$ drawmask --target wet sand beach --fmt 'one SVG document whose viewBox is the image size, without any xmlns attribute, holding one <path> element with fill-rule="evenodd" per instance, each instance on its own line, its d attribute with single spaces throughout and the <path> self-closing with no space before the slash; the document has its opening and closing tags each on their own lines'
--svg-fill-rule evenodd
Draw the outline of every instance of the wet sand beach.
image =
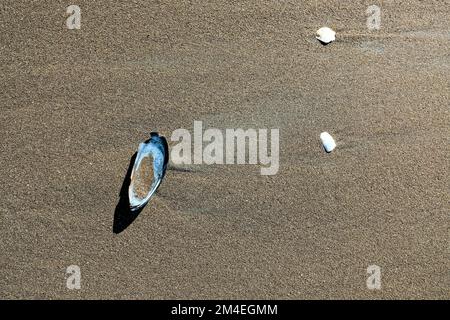
<svg viewBox="0 0 450 320">
<path fill-rule="evenodd" d="M 128 1 L 115 4 L 105 1 L 76 1 L 81 9 L 81 30 L 68 30 L 66 25 L 68 1 L 1 1 L 0 6 L 0 136 L 0 196 L 0 299 L 449 299 L 449 177 L 450 1 L 443 1 Z M 279 173 L 268 176 L 260 175 L 260 165 L 170 165 L 157 193 L 135 219 L 114 230 L 116 208 L 132 155 L 153 130 L 169 138 L 174 130 L 184 128 L 192 132 L 194 121 L 202 121 L 205 128 L 277 128 L 280 133 Z M 66 267 L 78 264 L 82 274 L 80 291 L 66 288 Z M 375 4 L 381 7 L 381 30 L 367 29 L 367 6 Z M 368 290 L 366 283 L 370 264 L 381 267 L 381 290 Z M 336 30 L 336 41 L 324 47 L 315 38 L 316 30 L 326 25 Z M 337 148 L 328 154 L 322 150 L 319 135 L 326 130 L 336 139 Z"/>
</svg>

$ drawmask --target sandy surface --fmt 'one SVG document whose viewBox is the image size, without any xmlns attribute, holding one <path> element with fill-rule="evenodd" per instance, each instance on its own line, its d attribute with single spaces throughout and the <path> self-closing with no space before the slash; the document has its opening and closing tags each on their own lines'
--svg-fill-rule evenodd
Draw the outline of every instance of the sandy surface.
<svg viewBox="0 0 450 320">
<path fill-rule="evenodd" d="M 207 1 L 125 1 L 113 6 L 106 1 L 75 1 L 82 8 L 81 30 L 68 30 L 65 25 L 67 1 L 29 1 L 3 0 L 0 4 L 0 136 L 0 179 L 0 298 L 271 298 L 303 299 L 320 298 L 449 298 L 449 165 L 450 1 Z M 131 157 L 152 130 L 169 136 L 177 128 L 192 130 L 194 119 L 216 128 L 280 128 L 280 170 L 276 176 L 260 176 L 259 165 L 195 165 L 177 170 L 171 166 L 157 194 L 135 220 L 119 234 L 113 233 L 113 222 L 121 188 Z M 372 3 L 382 6 L 382 30 L 370 32 L 366 26 L 366 7 Z M 367 266 L 377 264 L 382 270 L 382 289 L 374 292 L 366 288 Z M 82 269 L 82 290 L 66 289 L 66 267 L 74 264 Z M 314 38 L 315 31 L 326 24 L 337 31 L 337 42 L 322 47 Z M 321 150 L 319 133 L 328 130 L 338 141 L 336 151 L 327 155 Z"/>
</svg>

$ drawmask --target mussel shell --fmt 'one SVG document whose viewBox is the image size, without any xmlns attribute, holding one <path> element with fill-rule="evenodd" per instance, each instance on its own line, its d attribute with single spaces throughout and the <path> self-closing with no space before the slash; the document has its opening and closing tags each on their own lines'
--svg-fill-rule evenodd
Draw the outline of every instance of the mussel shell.
<svg viewBox="0 0 450 320">
<path fill-rule="evenodd" d="M 169 153 L 167 141 L 164 137 L 152 132 L 150 139 L 147 140 L 139 144 L 138 151 L 133 166 L 130 184 L 128 189 L 128 193 L 130 208 L 131 211 L 135 211 L 143 208 L 149 201 L 152 196 L 157 190 L 165 175 L 169 158 Z M 149 188 L 148 194 L 144 197 L 138 197 L 135 189 L 136 185 L 137 174 L 143 161 L 146 157 L 150 157 L 154 160 L 152 161 L 153 175 L 152 182 Z M 151 174 L 150 170 L 149 174 Z"/>
</svg>

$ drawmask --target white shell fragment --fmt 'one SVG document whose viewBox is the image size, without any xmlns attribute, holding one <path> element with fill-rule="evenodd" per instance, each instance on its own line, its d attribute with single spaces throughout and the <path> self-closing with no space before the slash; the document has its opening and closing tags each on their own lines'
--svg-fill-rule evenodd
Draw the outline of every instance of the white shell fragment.
<svg viewBox="0 0 450 320">
<path fill-rule="evenodd" d="M 324 150 L 328 153 L 335 149 L 336 145 L 336 144 L 332 136 L 327 132 L 322 132 L 320 135 L 320 139 L 321 139 Z"/>
<path fill-rule="evenodd" d="M 131 174 L 131 179 L 128 191 L 129 202 L 131 211 L 135 211 L 143 208 L 148 202 L 159 186 L 165 174 L 169 158 L 168 145 L 166 140 L 164 137 L 152 132 L 150 138 L 144 142 L 140 143 Z"/>
<path fill-rule="evenodd" d="M 336 40 L 335 39 L 336 32 L 331 29 L 327 27 L 321 27 L 316 33 L 316 38 L 323 44 L 327 44 Z"/>
</svg>

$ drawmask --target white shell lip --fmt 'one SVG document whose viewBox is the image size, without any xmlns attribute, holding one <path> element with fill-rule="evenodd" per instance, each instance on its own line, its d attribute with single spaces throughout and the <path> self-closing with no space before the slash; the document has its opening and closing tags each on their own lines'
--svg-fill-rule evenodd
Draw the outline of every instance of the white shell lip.
<svg viewBox="0 0 450 320">
<path fill-rule="evenodd" d="M 163 179 L 166 171 L 169 157 L 168 145 L 166 139 L 164 137 L 152 132 L 151 134 L 151 138 L 144 142 L 140 143 L 131 174 L 131 181 L 128 190 L 129 203 L 131 211 L 136 211 L 143 208 L 147 204 L 154 193 L 155 193 Z M 133 177 L 135 173 L 138 169 L 141 163 L 142 159 L 150 155 L 153 157 L 153 169 L 154 175 L 151 187 L 147 195 L 142 199 L 136 196 L 136 194 L 134 190 Z"/>
<path fill-rule="evenodd" d="M 321 43 L 326 44 L 327 44 L 336 40 L 335 39 L 336 32 L 331 29 L 332 28 L 326 27 L 321 27 L 316 33 L 316 39 L 318 39 Z"/>
<path fill-rule="evenodd" d="M 328 153 L 329 153 L 335 149 L 336 145 L 336 144 L 332 136 L 327 132 L 322 132 L 320 135 L 320 139 L 321 139 L 324 150 Z"/>
</svg>

